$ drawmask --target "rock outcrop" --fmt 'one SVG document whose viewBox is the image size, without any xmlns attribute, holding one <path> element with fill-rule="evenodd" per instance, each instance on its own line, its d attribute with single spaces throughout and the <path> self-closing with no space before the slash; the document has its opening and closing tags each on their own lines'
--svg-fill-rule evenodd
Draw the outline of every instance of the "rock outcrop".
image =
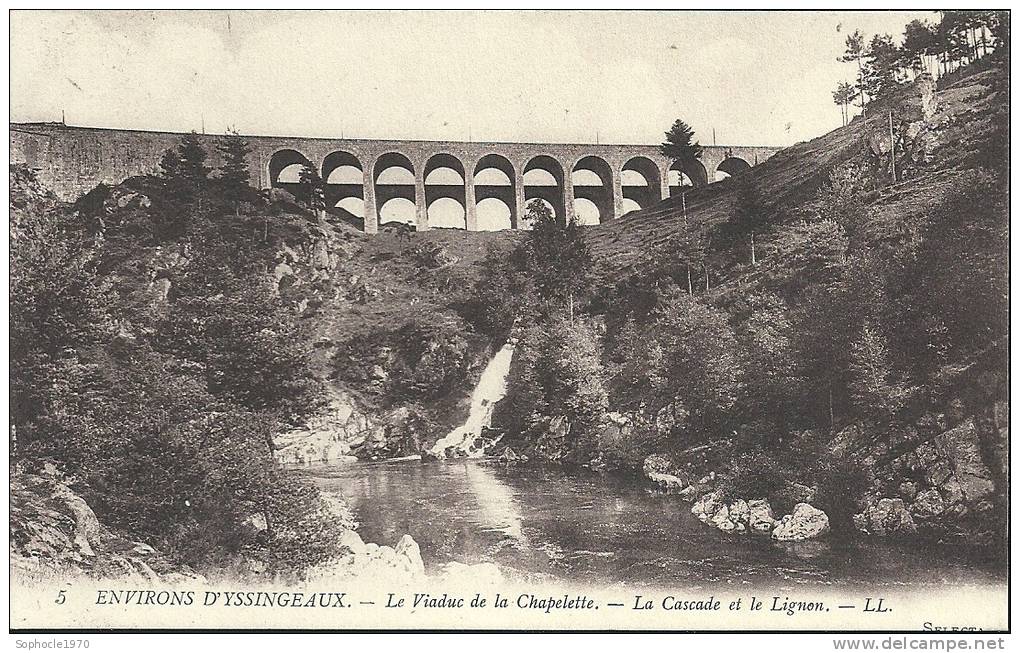
<svg viewBox="0 0 1020 653">
<path fill-rule="evenodd" d="M 55 470 L 47 469 L 38 474 L 18 473 L 11 477 L 10 551 L 11 568 L 32 577 L 56 574 L 63 578 L 82 576 L 98 578 L 123 578 L 154 584 L 184 580 L 204 582 L 204 578 L 185 567 L 176 565 L 148 544 L 131 539 L 102 525 L 85 499 L 69 488 Z"/>
<path fill-rule="evenodd" d="M 671 472 L 669 460 L 660 454 L 653 454 L 644 459 L 642 468 L 644 475 L 656 485 L 659 490 L 668 493 L 680 493 L 690 485 L 689 480 Z"/>
<path fill-rule="evenodd" d="M 355 461 L 359 453 L 371 455 L 371 451 L 385 445 L 384 425 L 360 409 L 353 397 L 335 389 L 331 394 L 327 407 L 321 414 L 308 422 L 305 427 L 280 434 L 275 439 L 276 448 L 274 455 L 279 463 L 294 465 L 304 465 L 316 463 L 334 463 Z"/>
<path fill-rule="evenodd" d="M 777 523 L 768 500 L 760 498 L 748 500 L 738 498 L 727 502 L 722 500 L 720 492 L 715 491 L 704 495 L 693 505 L 691 511 L 699 520 L 724 532 L 733 533 L 748 533 L 768 536 Z"/>
<path fill-rule="evenodd" d="M 855 516 L 854 520 L 857 527 L 864 532 L 881 537 L 905 535 L 916 533 L 917 527 L 910 513 L 906 508 L 903 499 L 882 498 L 859 515 Z"/>
<path fill-rule="evenodd" d="M 341 544 L 345 553 L 341 557 L 318 566 L 307 573 L 308 580 L 317 582 L 355 577 L 360 578 L 369 578 L 375 581 L 403 584 L 412 582 L 425 577 L 425 568 L 419 546 L 411 536 L 405 534 L 394 547 L 364 542 L 356 531 L 346 530 L 341 535 Z"/>
<path fill-rule="evenodd" d="M 766 535 L 772 532 L 777 523 L 771 506 L 767 499 L 754 499 L 747 502 L 748 508 L 748 525 L 752 532 L 764 534 Z"/>
<path fill-rule="evenodd" d="M 794 508 L 793 513 L 785 515 L 779 522 L 772 531 L 772 539 L 783 542 L 795 542 L 817 538 L 829 532 L 829 523 L 828 516 L 823 512 L 806 503 L 798 503 Z"/>
<path fill-rule="evenodd" d="M 932 436 L 923 437 L 908 432 L 896 455 L 883 464 L 879 463 L 876 456 L 864 462 L 877 470 L 875 480 L 853 522 L 863 532 L 878 536 L 894 536 L 918 533 L 936 537 L 955 536 L 981 540 L 996 529 L 994 502 L 996 495 L 996 471 L 986 461 L 989 444 L 983 442 L 973 419 L 965 419 L 953 428 L 945 428 L 942 415 L 931 419 L 936 428 L 942 427 Z"/>
</svg>

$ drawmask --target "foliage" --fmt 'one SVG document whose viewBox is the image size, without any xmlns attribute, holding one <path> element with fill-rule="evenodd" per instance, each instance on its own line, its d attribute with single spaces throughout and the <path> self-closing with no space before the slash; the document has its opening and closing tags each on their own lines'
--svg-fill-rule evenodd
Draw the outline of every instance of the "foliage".
<svg viewBox="0 0 1020 653">
<path fill-rule="evenodd" d="M 871 418 L 883 423 L 888 423 L 892 421 L 904 401 L 904 391 L 892 378 L 891 362 L 886 338 L 874 324 L 864 323 L 851 343 L 849 362 L 849 385 L 850 399 L 856 410 L 863 415 L 870 413 Z"/>
<path fill-rule="evenodd" d="M 481 272 L 474 282 L 470 297 L 462 308 L 465 318 L 481 332 L 492 336 L 497 340 L 505 340 L 517 322 L 527 323 L 534 319 L 534 314 L 538 301 L 532 278 L 532 257 L 530 248 L 522 244 L 509 252 L 491 246 L 481 264 Z"/>
<path fill-rule="evenodd" d="M 866 86 L 864 82 L 865 77 L 864 66 L 865 47 L 864 36 L 859 30 L 856 30 L 847 36 L 845 42 L 845 53 L 840 57 L 839 61 L 844 62 L 853 62 L 857 64 L 858 72 L 855 86 L 859 100 L 860 105 L 863 109 L 867 104 L 867 97 L 865 93 Z"/>
<path fill-rule="evenodd" d="M 737 330 L 740 366 L 743 371 L 743 381 L 738 404 L 743 414 L 743 422 L 765 421 L 756 431 L 757 446 L 767 449 L 777 446 L 798 412 L 799 385 L 797 375 L 797 362 L 793 348 L 794 338 L 788 306 L 779 296 L 769 293 L 759 293 L 748 298 L 749 314 Z"/>
<path fill-rule="evenodd" d="M 817 222 L 801 222 L 782 231 L 764 247 L 766 264 L 765 274 L 767 283 L 771 288 L 794 291 L 830 281 L 837 275 L 845 262 L 848 246 L 848 239 L 842 227 L 830 219 Z"/>
<path fill-rule="evenodd" d="M 655 312 L 655 336 L 661 349 L 661 368 L 656 371 L 657 385 L 655 394 L 658 405 L 666 407 L 672 418 L 674 436 L 683 438 L 684 442 L 705 439 L 725 429 L 730 421 L 736 401 L 741 372 L 738 360 L 736 339 L 724 313 L 689 295 L 678 293 L 665 301 Z"/>
<path fill-rule="evenodd" d="M 723 228 L 724 234 L 729 237 L 742 237 L 747 236 L 749 240 L 749 258 L 752 265 L 757 264 L 755 245 L 755 236 L 773 227 L 782 220 L 782 214 L 778 206 L 766 198 L 756 183 L 747 176 L 740 180 L 736 196 L 734 208 Z"/>
<path fill-rule="evenodd" d="M 1008 333 L 1008 212 L 1005 179 L 982 176 L 959 188 L 944 202 L 932 208 L 925 217 L 917 246 L 904 252 L 902 262 L 892 269 L 890 277 L 891 293 L 899 299 L 891 308 L 890 316 L 892 353 L 899 365 L 920 379 L 928 379 L 949 360 L 965 359 L 991 347 Z"/>
<path fill-rule="evenodd" d="M 591 459 L 596 447 L 597 432 L 608 408 L 608 400 L 601 354 L 601 342 L 593 325 L 583 320 L 570 321 L 560 316 L 552 316 L 547 325 L 531 327 L 522 332 L 511 367 L 506 398 L 499 405 L 494 419 L 509 432 L 523 434 L 546 456 L 584 461 Z M 554 420 L 563 420 L 567 427 L 566 442 L 550 442 L 548 426 Z"/>
<path fill-rule="evenodd" d="M 395 333 L 394 349 L 397 353 L 397 364 L 392 368 L 386 394 L 389 402 L 418 401 L 431 401 L 448 394 L 465 380 L 471 360 L 468 356 L 469 348 L 466 339 L 458 333 L 446 333 L 444 328 L 418 322 L 410 322 Z"/>
<path fill-rule="evenodd" d="M 249 185 L 250 175 L 248 164 L 248 157 L 252 151 L 249 145 L 235 130 L 230 130 L 217 147 L 223 160 L 223 164 L 220 169 L 219 180 L 225 199 L 233 205 L 235 213 L 239 215 L 241 203 L 252 200 L 253 192 Z"/>
<path fill-rule="evenodd" d="M 301 169 L 299 176 L 299 184 L 303 189 L 304 194 L 307 207 L 311 210 L 320 210 L 325 208 L 325 184 L 315 167 L 306 163 Z"/>
<path fill-rule="evenodd" d="M 163 177 L 130 182 L 153 199 L 152 204 L 107 209 L 108 188 L 69 209 L 41 200 L 30 179 L 11 196 L 12 279 L 11 284 L 12 426 L 18 437 L 17 464 L 29 469 L 55 462 L 104 522 L 167 550 L 179 561 L 201 566 L 254 557 L 265 559 L 274 571 L 298 571 L 335 553 L 337 515 L 319 509 L 318 491 L 276 469 L 271 438 L 284 421 L 294 421 L 316 407 L 318 388 L 308 375 L 304 348 L 294 318 L 264 284 L 264 240 L 255 241 L 244 218 L 217 219 L 226 207 L 217 197 L 222 179 L 211 180 L 200 140 L 192 133 L 163 158 Z M 158 243 L 179 254 L 167 303 L 158 307 L 135 299 L 133 277 L 143 276 Z M 263 531 L 251 525 L 253 514 L 287 526 Z M 82 213 L 103 218 L 81 224 Z"/>
<path fill-rule="evenodd" d="M 875 34 L 869 40 L 858 30 L 847 36 L 845 44 L 846 50 L 838 61 L 857 63 L 857 78 L 853 88 L 863 109 L 872 101 L 886 97 L 897 85 L 914 78 L 921 72 L 936 75 L 946 75 L 965 65 L 990 56 L 1007 61 L 1009 46 L 1009 12 L 985 10 L 943 10 L 939 23 L 932 25 L 926 21 L 914 20 L 905 26 L 901 44 L 897 44 L 889 34 Z M 841 85 L 834 94 L 834 102 L 843 106 L 844 90 Z"/>
<path fill-rule="evenodd" d="M 867 46 L 867 63 L 863 80 L 868 96 L 875 100 L 884 98 L 904 77 L 901 71 L 902 56 L 898 47 L 888 34 L 875 34 Z"/>
<path fill-rule="evenodd" d="M 867 221 L 868 213 L 864 200 L 869 181 L 865 169 L 855 161 L 852 160 L 834 167 L 829 173 L 827 182 L 818 191 L 816 205 L 819 220 L 831 220 L 840 226 L 851 243 L 857 239 L 860 231 Z"/>
<path fill-rule="evenodd" d="M 532 276 L 535 290 L 540 300 L 562 304 L 567 303 L 571 312 L 575 296 L 584 293 L 591 285 L 592 256 L 578 224 L 574 219 L 558 220 L 544 203 L 534 200 L 528 204 L 526 218 L 534 224 L 528 240 L 531 256 Z"/>
<path fill-rule="evenodd" d="M 660 153 L 670 160 L 685 163 L 700 159 L 702 154 L 702 147 L 694 138 L 695 132 L 688 124 L 678 118 L 665 134 L 665 140 L 660 146 Z"/>
<path fill-rule="evenodd" d="M 785 486 L 787 473 L 776 459 L 759 449 L 750 449 L 739 454 L 730 462 L 728 473 L 719 486 L 723 501 L 732 501 L 738 499 L 748 500 L 762 498 L 767 499 L 774 496 Z"/>
<path fill-rule="evenodd" d="M 171 310 L 157 323 L 153 341 L 154 347 L 190 364 L 189 368 L 200 372 L 209 392 L 252 410 L 273 412 L 288 422 L 294 423 L 317 407 L 313 384 L 304 377 L 309 351 L 304 339 L 297 337 L 296 325 L 270 289 L 267 281 L 236 274 L 220 266 L 212 280 L 208 271 L 201 270 L 204 257 L 199 257 L 178 282 Z"/>
<path fill-rule="evenodd" d="M 838 84 L 837 88 L 832 93 L 833 102 L 841 109 L 842 124 L 845 126 L 850 122 L 849 108 L 856 93 L 854 86 L 844 80 Z"/>
<path fill-rule="evenodd" d="M 816 489 L 814 504 L 827 514 L 832 532 L 842 538 L 854 537 L 857 533 L 853 523 L 853 515 L 859 511 L 859 503 L 869 485 L 869 476 L 866 470 L 851 457 L 844 455 L 835 455 L 830 453 L 822 456 L 810 472 L 810 476 Z"/>
</svg>

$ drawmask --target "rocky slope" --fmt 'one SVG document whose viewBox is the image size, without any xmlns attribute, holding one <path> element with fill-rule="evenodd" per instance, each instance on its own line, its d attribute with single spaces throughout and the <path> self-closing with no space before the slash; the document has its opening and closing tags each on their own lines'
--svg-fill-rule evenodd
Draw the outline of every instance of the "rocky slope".
<svg viewBox="0 0 1020 653">
<path fill-rule="evenodd" d="M 190 569 L 173 564 L 168 558 L 146 543 L 132 540 L 127 534 L 113 531 L 100 523 L 92 509 L 84 499 L 72 490 L 56 469 L 50 465 L 39 474 L 12 473 L 10 489 L 10 552 L 12 573 L 22 578 L 41 578 L 57 576 L 64 580 L 72 580 L 77 576 L 104 578 L 121 578 L 154 583 L 164 582 L 203 581 L 202 577 Z"/>
<path fill-rule="evenodd" d="M 265 274 L 274 291 L 301 320 L 303 337 L 315 344 L 309 374 L 324 383 L 328 393 L 322 410 L 304 425 L 279 436 L 279 461 L 290 464 L 335 462 L 349 456 L 372 459 L 418 454 L 466 418 L 471 391 L 495 344 L 474 332 L 457 311 L 478 275 L 477 267 L 491 247 L 505 247 L 519 235 L 508 233 L 473 233 L 439 229 L 417 235 L 401 225 L 386 227 L 371 237 L 346 224 L 339 216 L 310 214 L 287 193 L 273 188 L 249 208 L 265 231 L 254 236 L 269 243 L 272 249 L 266 257 Z M 134 314 L 127 312 L 119 326 L 126 337 L 146 328 L 141 317 L 166 310 L 177 277 L 188 269 L 191 253 L 186 242 L 149 248 L 132 241 L 121 244 L 123 256 L 110 277 L 125 303 L 138 309 Z M 102 186 L 80 199 L 73 207 L 81 221 L 105 227 L 125 224 L 152 210 L 151 179 L 134 177 L 115 187 Z"/>
<path fill-rule="evenodd" d="M 929 408 L 890 437 L 879 436 L 860 424 L 847 425 L 831 441 L 831 451 L 850 455 L 865 472 L 865 491 L 853 517 L 853 524 L 861 534 L 879 537 L 918 537 L 992 545 L 1000 544 L 1005 535 L 1008 489 L 1008 383 L 1003 364 L 1008 354 L 1005 340 L 974 357 L 945 367 L 934 390 L 939 406 Z M 977 67 L 956 77 L 939 89 L 928 79 L 904 87 L 884 104 L 870 108 L 868 118 L 857 117 L 849 126 L 785 150 L 746 173 L 789 210 L 789 222 L 811 217 L 813 198 L 829 168 L 851 159 L 869 161 L 874 170 L 887 173 L 890 161 L 889 112 L 894 115 L 899 182 L 882 187 L 867 198 L 869 222 L 863 228 L 869 247 L 878 248 L 916 238 L 922 216 L 943 206 L 956 189 L 976 183 L 986 169 L 1003 164 L 998 121 L 1003 107 L 1001 70 Z M 779 520 L 764 496 L 725 496 L 730 444 L 723 442 L 707 459 L 703 450 L 646 459 L 644 476 L 665 491 L 676 493 L 694 504 L 692 510 L 706 523 L 727 532 L 771 532 L 777 540 L 790 537 L 777 523 L 783 520 L 812 522 L 812 488 L 782 490 L 787 516 Z M 591 241 L 603 274 L 612 277 L 636 273 L 648 264 L 647 252 L 668 245 L 684 224 L 678 197 L 591 229 Z M 741 251 L 720 252 L 710 261 L 711 301 L 724 307 L 768 283 L 774 264 L 768 260 L 771 236 L 763 235 L 758 244 L 766 259 L 757 266 L 748 265 Z M 687 217 L 696 228 L 708 230 L 725 221 L 733 210 L 736 194 L 733 180 L 690 191 L 686 198 Z M 801 531 L 795 538 L 822 536 L 829 529 L 818 526 Z M 752 528 L 751 505 L 762 514 Z"/>
</svg>

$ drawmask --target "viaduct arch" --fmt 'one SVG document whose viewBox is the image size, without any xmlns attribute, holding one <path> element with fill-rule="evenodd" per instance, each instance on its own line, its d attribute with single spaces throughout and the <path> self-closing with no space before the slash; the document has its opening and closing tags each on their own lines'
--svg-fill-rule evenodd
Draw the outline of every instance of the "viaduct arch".
<svg viewBox="0 0 1020 653">
<path fill-rule="evenodd" d="M 668 161 L 654 145 L 558 144 L 308 138 L 245 136 L 252 150 L 249 159 L 252 186 L 264 189 L 279 187 L 294 191 L 293 166 L 308 165 L 318 170 L 325 184 L 327 205 L 363 219 L 365 232 L 375 233 L 391 208 L 403 204 L 418 230 L 430 229 L 430 206 L 461 207 L 464 220 L 443 224 L 473 231 L 488 227 L 479 223 L 479 206 L 509 218 L 509 228 L 521 228 L 527 201 L 537 198 L 547 201 L 559 217 L 591 216 L 603 223 L 681 192 L 685 186 L 702 186 L 722 177 L 738 175 L 775 154 L 780 148 L 756 146 L 703 146 L 702 160 L 685 165 Z M 72 200 L 101 182 L 113 184 L 135 175 L 156 172 L 163 151 L 178 144 L 181 133 L 122 130 L 66 126 L 61 123 L 11 123 L 11 160 L 27 162 L 62 199 Z M 210 155 L 210 165 L 218 165 L 218 135 L 199 135 Z"/>
</svg>

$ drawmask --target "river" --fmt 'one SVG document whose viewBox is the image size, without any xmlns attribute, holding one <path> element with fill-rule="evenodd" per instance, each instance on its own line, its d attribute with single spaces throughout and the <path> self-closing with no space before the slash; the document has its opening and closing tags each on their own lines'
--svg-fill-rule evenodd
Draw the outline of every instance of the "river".
<svg viewBox="0 0 1020 653">
<path fill-rule="evenodd" d="M 361 525 L 359 531 L 365 541 L 393 545 L 406 532 L 419 543 L 427 570 L 452 561 L 467 563 L 490 562 L 524 579 L 651 585 L 665 582 L 695 586 L 707 582 L 767 584 L 816 583 L 848 583 L 904 585 L 963 585 L 1005 582 L 1004 565 L 984 559 L 980 551 L 951 547 L 886 543 L 870 540 L 849 547 L 819 542 L 780 545 L 766 538 L 725 534 L 701 523 L 690 512 L 690 505 L 675 497 L 650 492 L 639 479 L 588 473 L 569 473 L 555 466 L 528 466 L 506 469 L 489 460 L 456 460 L 436 462 L 403 461 L 313 467 L 297 472 L 314 480 L 326 492 L 341 492 L 351 504 Z"/>
</svg>

